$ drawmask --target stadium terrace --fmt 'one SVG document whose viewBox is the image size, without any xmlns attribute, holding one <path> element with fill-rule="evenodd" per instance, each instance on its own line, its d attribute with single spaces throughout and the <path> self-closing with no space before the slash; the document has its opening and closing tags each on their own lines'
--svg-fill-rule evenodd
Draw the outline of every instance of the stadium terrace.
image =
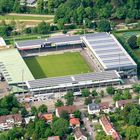
<svg viewBox="0 0 140 140">
<path fill-rule="evenodd" d="M 0 52 L 0 78 L 5 79 L 10 86 L 14 86 L 23 90 L 29 93 L 36 94 L 51 94 L 66 91 L 78 89 L 89 88 L 104 86 L 122 84 L 123 80 L 121 79 L 130 77 L 137 76 L 137 65 L 123 47 L 112 34 L 107 33 L 103 32 L 104 33 L 99 33 L 80 35 L 75 35 L 71 36 L 63 35 L 55 37 L 51 37 L 47 39 L 30 40 L 15 42 L 15 49 L 11 49 Z M 48 52 L 52 52 L 53 53 L 59 50 L 61 51 L 66 50 L 73 50 L 78 48 L 80 51 L 84 51 L 89 55 L 87 56 L 91 59 L 90 63 L 92 63 L 98 67 L 95 71 L 91 71 L 86 73 L 82 73 L 55 77 L 45 77 L 41 79 L 35 79 L 23 58 L 26 57 L 36 56 L 40 57 L 41 53 L 45 53 L 45 55 L 49 55 Z M 19 92 L 21 91 L 16 91 Z"/>
</svg>

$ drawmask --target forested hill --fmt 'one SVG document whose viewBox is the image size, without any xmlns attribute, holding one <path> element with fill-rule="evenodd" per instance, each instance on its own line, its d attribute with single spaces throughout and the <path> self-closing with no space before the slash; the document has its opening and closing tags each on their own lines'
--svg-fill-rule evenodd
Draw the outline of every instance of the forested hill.
<svg viewBox="0 0 140 140">
<path fill-rule="evenodd" d="M 11 12 L 22 13 L 28 13 L 47 14 L 55 14 L 55 21 L 58 22 L 58 21 L 64 23 L 75 23 L 80 24 L 85 20 L 89 20 L 91 21 L 95 19 L 100 19 L 104 18 L 109 19 L 139 19 L 140 17 L 140 0 L 37 0 L 37 6 L 33 8 L 29 8 L 26 1 L 28 1 L 29 0 L 25 0 L 25 4 L 21 6 L 20 4 L 20 0 L 0 0 L 0 13 L 7 13 Z"/>
</svg>

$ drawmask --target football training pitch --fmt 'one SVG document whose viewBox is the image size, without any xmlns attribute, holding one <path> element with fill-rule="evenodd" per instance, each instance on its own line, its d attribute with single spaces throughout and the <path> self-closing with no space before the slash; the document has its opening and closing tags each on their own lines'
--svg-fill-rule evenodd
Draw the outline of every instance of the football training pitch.
<svg viewBox="0 0 140 140">
<path fill-rule="evenodd" d="M 66 53 L 54 55 L 40 56 L 35 57 L 31 57 L 24 59 L 26 63 L 33 75 L 36 79 L 47 77 L 53 77 L 60 76 L 71 75 L 85 73 L 90 72 L 92 71 L 84 59 L 80 54 L 79 52 L 72 53 L 68 52 Z"/>
</svg>

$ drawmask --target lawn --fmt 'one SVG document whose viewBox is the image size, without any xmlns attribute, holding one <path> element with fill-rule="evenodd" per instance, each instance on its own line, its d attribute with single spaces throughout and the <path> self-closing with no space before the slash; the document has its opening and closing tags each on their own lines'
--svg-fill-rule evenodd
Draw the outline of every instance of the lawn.
<svg viewBox="0 0 140 140">
<path fill-rule="evenodd" d="M 75 52 L 77 53 L 72 53 L 68 52 L 68 53 L 54 55 L 42 56 L 38 57 L 34 57 L 26 58 L 25 61 L 31 71 L 33 75 L 36 79 L 47 77 L 52 77 L 61 76 L 77 74 L 90 72 L 92 71 L 84 59 L 80 54 L 81 53 Z"/>
</svg>

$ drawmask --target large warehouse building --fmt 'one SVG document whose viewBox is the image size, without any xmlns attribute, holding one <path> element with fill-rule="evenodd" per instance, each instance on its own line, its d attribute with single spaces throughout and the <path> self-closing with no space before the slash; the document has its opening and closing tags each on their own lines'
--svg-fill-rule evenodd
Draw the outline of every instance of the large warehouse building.
<svg viewBox="0 0 140 140">
<path fill-rule="evenodd" d="M 95 61 L 100 70 L 100 71 L 117 70 L 122 77 L 126 78 L 130 76 L 136 76 L 137 74 L 137 65 L 134 61 L 126 51 L 123 47 L 114 36 L 114 35 L 108 33 L 102 32 L 104 33 L 94 33 L 90 34 L 80 35 L 67 36 L 67 35 L 55 37 L 51 37 L 45 40 L 46 39 L 41 40 L 23 41 L 17 42 L 15 43 L 17 48 L 21 51 L 24 50 L 33 50 L 37 48 L 40 48 L 40 50 L 42 46 L 46 46 L 50 48 L 54 48 L 54 45 L 56 49 L 53 50 L 58 50 L 59 47 L 66 46 L 65 49 L 72 46 L 77 47 L 84 47 L 89 50 L 89 53 L 94 61 Z"/>
</svg>

